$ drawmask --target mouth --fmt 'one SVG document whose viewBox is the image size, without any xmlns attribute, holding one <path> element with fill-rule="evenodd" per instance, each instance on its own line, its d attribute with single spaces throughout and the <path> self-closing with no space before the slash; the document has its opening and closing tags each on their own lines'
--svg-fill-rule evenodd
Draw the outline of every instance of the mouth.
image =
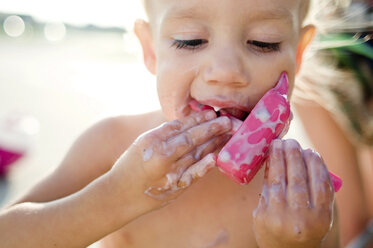
<svg viewBox="0 0 373 248">
<path fill-rule="evenodd" d="M 250 113 L 236 108 L 223 108 L 217 111 L 217 113 L 218 116 L 232 116 L 242 121 L 244 121 L 247 117 L 249 114 Z"/>
<path fill-rule="evenodd" d="M 213 110 L 216 112 L 217 116 L 224 116 L 233 117 L 242 121 L 244 121 L 250 113 L 250 112 L 251 111 L 244 107 L 236 105 L 230 102 L 229 103 L 215 102 L 197 102 L 199 101 L 193 99 L 189 104 L 192 109 L 198 112 L 200 111 L 207 110 Z"/>
</svg>

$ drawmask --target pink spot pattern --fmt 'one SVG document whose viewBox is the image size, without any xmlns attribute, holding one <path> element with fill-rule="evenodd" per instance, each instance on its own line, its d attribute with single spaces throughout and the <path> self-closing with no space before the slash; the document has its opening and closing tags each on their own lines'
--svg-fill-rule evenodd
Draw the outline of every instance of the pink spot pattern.
<svg viewBox="0 0 373 248">
<path fill-rule="evenodd" d="M 236 182 L 240 184 L 248 184 L 260 169 L 267 154 L 269 146 L 273 139 L 276 139 L 285 127 L 290 124 L 291 114 L 289 102 L 287 98 L 288 86 L 288 79 L 286 73 L 282 73 L 275 87 L 267 92 L 256 105 L 249 115 L 238 130 L 223 148 L 219 154 L 217 164 L 221 171 L 230 177 Z M 228 153 L 230 159 L 226 159 Z M 220 155 L 224 153 L 224 158 Z"/>
</svg>

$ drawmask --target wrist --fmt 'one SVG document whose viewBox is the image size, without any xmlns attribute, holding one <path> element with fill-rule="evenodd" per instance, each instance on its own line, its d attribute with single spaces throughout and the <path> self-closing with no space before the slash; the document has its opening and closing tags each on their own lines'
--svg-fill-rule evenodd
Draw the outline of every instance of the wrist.
<svg viewBox="0 0 373 248">
<path fill-rule="evenodd" d="M 107 195 L 105 196 L 115 210 L 116 216 L 126 224 L 146 213 L 158 208 L 159 202 L 145 194 L 146 188 L 144 183 L 145 179 L 142 179 L 141 171 L 135 171 L 135 168 L 131 169 L 130 174 L 128 169 L 121 166 L 114 166 L 109 172 L 105 174 L 106 187 Z"/>
</svg>

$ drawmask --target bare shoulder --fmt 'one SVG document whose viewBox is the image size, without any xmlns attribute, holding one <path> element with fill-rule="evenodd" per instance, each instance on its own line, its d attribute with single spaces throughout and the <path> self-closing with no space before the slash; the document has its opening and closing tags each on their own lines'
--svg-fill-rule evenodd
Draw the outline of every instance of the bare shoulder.
<svg viewBox="0 0 373 248">
<path fill-rule="evenodd" d="M 113 162 L 117 159 L 118 156 L 124 152 L 124 150 L 128 148 L 139 135 L 162 124 L 165 120 L 160 111 L 136 115 L 131 115 L 111 117 L 103 120 L 92 126 L 82 137 L 84 144 L 86 141 L 88 147 L 94 145 L 94 149 L 103 155 L 100 156 L 106 157 Z M 92 138 L 96 141 L 94 143 L 90 142 Z M 106 144 L 102 147 L 98 144 Z"/>
<path fill-rule="evenodd" d="M 91 182 L 111 169 L 117 159 L 132 143 L 140 134 L 159 125 L 165 121 L 160 111 L 156 111 L 138 115 L 118 116 L 106 118 L 95 123 L 86 130 L 76 139 L 64 158 L 56 169 L 33 188 L 21 199 L 16 202 L 31 201 L 35 202 L 42 201 L 51 201 L 71 194 L 81 189 Z"/>
<path fill-rule="evenodd" d="M 359 149 L 350 139 L 346 133 L 339 124 L 333 117 L 331 113 L 317 103 L 313 102 L 309 102 L 296 105 L 296 111 L 301 120 L 308 135 L 314 147 L 322 156 L 326 164 L 331 171 L 341 177 L 345 184 L 340 191 L 336 194 L 336 198 L 339 212 L 344 214 L 339 215 L 341 244 L 345 245 L 354 237 L 363 230 L 369 218 L 369 212 L 367 211 L 366 198 L 364 194 L 364 190 L 361 178 L 361 175 L 357 153 Z"/>
<path fill-rule="evenodd" d="M 297 114 L 300 118 L 312 143 L 318 148 L 322 151 L 326 151 L 337 148 L 340 149 L 349 150 L 351 153 L 353 149 L 354 151 L 354 146 L 351 142 L 347 135 L 347 134 L 333 116 L 333 114 L 317 103 L 311 100 L 300 103 L 294 104 Z M 332 154 L 336 154 L 335 151 L 329 153 Z M 330 147 L 331 144 L 335 144 L 335 146 Z"/>
</svg>

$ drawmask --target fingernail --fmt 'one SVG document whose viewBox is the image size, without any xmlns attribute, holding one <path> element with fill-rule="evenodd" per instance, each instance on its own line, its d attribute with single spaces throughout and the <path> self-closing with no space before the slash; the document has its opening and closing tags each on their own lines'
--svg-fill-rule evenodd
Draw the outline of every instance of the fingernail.
<svg viewBox="0 0 373 248">
<path fill-rule="evenodd" d="M 227 128 L 231 128 L 231 120 L 226 116 L 221 116 L 223 117 L 219 117 L 220 121 L 223 126 Z"/>
<path fill-rule="evenodd" d="M 276 139 L 272 141 L 272 148 L 275 149 L 281 149 L 282 147 L 282 141 L 280 139 Z"/>
<path fill-rule="evenodd" d="M 285 140 L 285 148 L 290 149 L 300 149 L 300 145 L 299 144 L 296 140 L 292 139 L 287 139 L 289 140 Z"/>
</svg>

